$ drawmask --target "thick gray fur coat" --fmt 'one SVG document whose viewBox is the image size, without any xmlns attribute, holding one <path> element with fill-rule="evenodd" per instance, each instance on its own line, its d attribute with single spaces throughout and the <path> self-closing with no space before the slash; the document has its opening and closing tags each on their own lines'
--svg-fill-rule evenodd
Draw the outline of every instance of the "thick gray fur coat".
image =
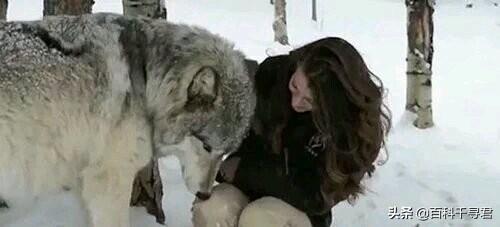
<svg viewBox="0 0 500 227">
<path fill-rule="evenodd" d="M 0 207 L 0 225 L 7 222 L 16 209 L 21 209 L 40 196 L 62 190 L 71 190 L 80 194 L 88 215 L 88 226 L 105 227 L 129 227 L 128 207 L 134 176 L 150 159 L 172 154 L 179 158 L 187 187 L 193 193 L 209 194 L 222 156 L 236 149 L 247 132 L 255 106 L 253 87 L 243 63 L 244 56 L 226 40 L 203 29 L 142 18 L 129 18 L 111 14 L 95 14 L 76 17 L 48 17 L 41 21 L 0 23 L 0 199 L 13 211 L 3 212 Z"/>
</svg>

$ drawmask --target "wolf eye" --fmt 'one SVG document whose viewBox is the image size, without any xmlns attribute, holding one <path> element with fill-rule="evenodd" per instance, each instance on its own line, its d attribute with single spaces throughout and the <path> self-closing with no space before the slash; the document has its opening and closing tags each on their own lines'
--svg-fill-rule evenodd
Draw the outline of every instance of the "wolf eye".
<svg viewBox="0 0 500 227">
<path fill-rule="evenodd" d="M 212 149 L 210 146 L 204 143 L 203 146 L 204 149 L 209 153 L 211 153 Z"/>
</svg>

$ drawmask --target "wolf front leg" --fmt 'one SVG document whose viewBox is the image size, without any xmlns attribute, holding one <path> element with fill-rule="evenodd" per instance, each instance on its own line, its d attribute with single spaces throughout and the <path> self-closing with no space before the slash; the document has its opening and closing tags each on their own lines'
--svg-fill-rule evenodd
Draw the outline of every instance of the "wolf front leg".
<svg viewBox="0 0 500 227">
<path fill-rule="evenodd" d="M 124 117 L 120 122 L 112 125 L 112 130 L 106 131 L 105 135 L 98 135 L 95 137 L 100 137 L 95 146 L 97 148 L 88 159 L 92 162 L 81 172 L 82 186 L 81 195 L 84 204 L 88 212 L 88 226 L 95 227 L 130 227 L 129 210 L 129 205 L 131 197 L 133 181 L 138 171 L 148 163 L 152 159 L 151 133 L 150 126 L 144 118 L 133 115 L 128 118 Z"/>
<path fill-rule="evenodd" d="M 134 173 L 130 173 L 129 170 L 122 168 L 111 168 L 103 166 L 91 166 L 84 172 L 82 190 L 81 195 L 86 209 L 88 213 L 88 226 L 93 227 L 130 227 L 129 208 L 129 204 L 132 188 L 132 184 L 134 177 Z"/>
</svg>

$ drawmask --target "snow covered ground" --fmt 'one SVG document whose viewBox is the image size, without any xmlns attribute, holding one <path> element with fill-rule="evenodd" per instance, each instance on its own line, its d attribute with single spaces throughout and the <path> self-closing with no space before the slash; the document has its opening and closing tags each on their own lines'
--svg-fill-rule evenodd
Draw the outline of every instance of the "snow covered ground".
<svg viewBox="0 0 500 227">
<path fill-rule="evenodd" d="M 292 46 L 297 46 L 324 36 L 340 36 L 354 44 L 362 54 L 373 72 L 380 76 L 389 92 L 387 100 L 392 111 L 394 126 L 388 141 L 389 160 L 386 164 L 378 167 L 376 174 L 365 182 L 369 191 L 352 206 L 345 203 L 335 207 L 335 227 L 356 227 L 417 226 L 444 226 L 491 227 L 500 226 L 500 122 L 500 7 L 496 7 L 491 3 L 499 0 L 472 0 L 474 8 L 466 8 L 464 0 L 438 0 L 435 15 L 435 45 L 433 87 L 435 128 L 425 130 L 419 130 L 411 126 L 412 116 L 404 113 L 405 96 L 406 12 L 403 0 L 318 0 L 318 23 L 310 22 L 310 0 L 287 0 L 289 35 Z M 239 0 L 167 0 L 168 17 L 170 21 L 200 25 L 231 40 L 250 57 L 260 61 L 266 57 L 266 49 L 274 46 L 272 29 L 273 9 L 268 0 L 253 1 Z M 61 226 L 76 227 L 83 226 L 82 208 L 75 196 L 68 193 L 44 198 L 23 217 L 11 226 Z M 189 210 L 193 196 L 186 191 L 181 178 L 177 161 L 173 158 L 164 158 L 161 165 L 166 191 L 164 202 L 168 227 L 191 227 Z M 422 207 L 426 211 L 442 208 L 489 208 L 493 210 L 492 219 L 458 217 L 454 219 L 450 216 L 424 221 L 425 213 L 415 214 Z M 28 20 L 41 18 L 43 0 L 10 0 L 8 20 Z M 132 208 L 132 216 L 135 226 L 145 227 L 160 226 L 140 208 Z M 390 206 L 405 207 L 413 207 L 413 218 L 404 220 L 390 219 L 388 214 Z M 93 11 L 121 12 L 121 0 L 97 0 Z"/>
</svg>

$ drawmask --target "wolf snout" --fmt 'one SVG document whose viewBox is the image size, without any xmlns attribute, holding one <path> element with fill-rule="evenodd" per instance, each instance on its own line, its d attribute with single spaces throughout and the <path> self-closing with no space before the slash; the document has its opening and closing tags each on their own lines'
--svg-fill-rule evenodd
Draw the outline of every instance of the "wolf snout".
<svg viewBox="0 0 500 227">
<path fill-rule="evenodd" d="M 210 193 L 201 192 L 197 192 L 195 196 L 200 200 L 204 201 L 209 199 L 211 195 Z"/>
</svg>

